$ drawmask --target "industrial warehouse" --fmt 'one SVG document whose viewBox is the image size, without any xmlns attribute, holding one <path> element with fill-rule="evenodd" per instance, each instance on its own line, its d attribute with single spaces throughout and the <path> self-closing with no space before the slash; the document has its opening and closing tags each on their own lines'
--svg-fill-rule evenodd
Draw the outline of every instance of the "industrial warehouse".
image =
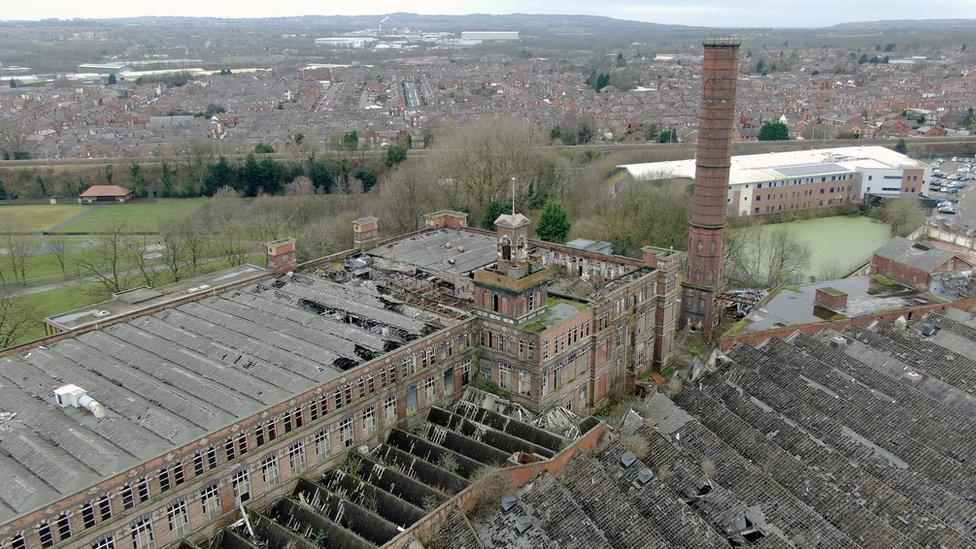
<svg viewBox="0 0 976 549">
<path fill-rule="evenodd" d="M 976 443 L 976 317 L 947 305 L 912 316 L 822 326 L 733 345 L 659 386 L 646 379 L 672 362 L 679 326 L 711 335 L 722 319 L 725 222 L 738 40 L 706 40 L 701 127 L 686 276 L 679 284 L 680 256 L 673 250 L 646 246 L 640 259 L 532 240 L 530 219 L 514 211 L 498 216 L 493 232 L 470 228 L 462 211 L 427 213 L 422 230 L 381 241 L 379 218 L 366 217 L 353 221 L 354 249 L 299 265 L 292 238 L 267 243 L 267 270 L 247 265 L 156 292 L 142 291 L 49 319 L 49 337 L 0 352 L 0 547 L 18 549 L 56 546 L 89 548 L 484 547 L 962 547 L 976 544 L 976 471 L 969 458 Z M 617 422 L 607 423 L 587 414 L 622 393 L 641 394 Z M 818 297 L 839 308 L 847 293 L 829 287 Z"/>
<path fill-rule="evenodd" d="M 844 147 L 732 156 L 726 201 L 729 216 L 747 216 L 832 208 L 873 197 L 928 196 L 933 173 L 932 166 L 882 146 L 852 146 Z M 617 166 L 638 180 L 696 180 L 696 166 L 692 159 Z"/>
</svg>

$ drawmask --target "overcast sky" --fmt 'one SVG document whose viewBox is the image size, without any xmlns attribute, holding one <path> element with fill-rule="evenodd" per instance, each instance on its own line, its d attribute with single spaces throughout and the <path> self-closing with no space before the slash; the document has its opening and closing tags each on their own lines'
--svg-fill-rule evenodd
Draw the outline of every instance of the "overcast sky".
<svg viewBox="0 0 976 549">
<path fill-rule="evenodd" d="M 160 15 L 239 17 L 267 17 L 293 15 L 331 15 L 380 14 L 400 11 L 426 14 L 515 13 L 587 14 L 663 23 L 714 26 L 802 27 L 831 25 L 842 22 L 890 19 L 976 18 L 976 0 L 528 0 L 264 0 L 176 0 L 154 1 L 122 0 L 0 0 L 0 19 L 27 19 L 89 17 L 100 18 Z"/>
</svg>

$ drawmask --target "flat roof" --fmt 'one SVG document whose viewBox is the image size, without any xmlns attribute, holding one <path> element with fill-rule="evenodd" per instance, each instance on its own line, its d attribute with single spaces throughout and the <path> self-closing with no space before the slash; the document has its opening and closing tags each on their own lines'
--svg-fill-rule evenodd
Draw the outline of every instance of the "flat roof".
<svg viewBox="0 0 976 549">
<path fill-rule="evenodd" d="M 939 302 L 932 295 L 877 275 L 867 275 L 851 278 L 821 281 L 781 290 L 755 308 L 744 320 L 743 332 L 757 332 L 792 326 L 822 322 L 837 318 L 857 317 L 886 311 Z M 815 299 L 816 291 L 847 293 L 847 305 L 844 311 L 832 311 L 817 305 Z"/>
<path fill-rule="evenodd" d="M 874 145 L 830 148 L 744 155 L 736 155 L 731 158 L 730 184 L 746 183 L 856 171 L 860 168 L 875 169 L 927 168 L 928 164 L 916 160 L 885 147 Z M 636 179 L 674 179 L 695 177 L 695 159 L 620 165 L 616 168 L 625 170 Z"/>
<path fill-rule="evenodd" d="M 189 278 L 167 285 L 154 288 L 139 288 L 115 295 L 112 299 L 45 318 L 44 322 L 63 331 L 71 331 L 143 310 L 241 281 L 262 274 L 269 274 L 268 270 L 249 264 L 245 264 Z"/>
</svg>

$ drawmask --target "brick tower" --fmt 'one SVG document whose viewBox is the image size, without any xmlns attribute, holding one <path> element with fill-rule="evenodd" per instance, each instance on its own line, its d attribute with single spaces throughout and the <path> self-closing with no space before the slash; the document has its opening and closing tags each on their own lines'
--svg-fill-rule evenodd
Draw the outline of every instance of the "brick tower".
<svg viewBox="0 0 976 549">
<path fill-rule="evenodd" d="M 725 231 L 732 137 L 737 82 L 739 41 L 735 39 L 705 39 L 702 81 L 702 95 L 699 120 L 695 184 L 690 232 L 688 265 L 683 287 L 681 325 L 702 329 L 706 337 L 710 339 L 721 318 L 721 311 L 717 303 L 717 297 L 722 291 L 724 276 Z"/>
</svg>

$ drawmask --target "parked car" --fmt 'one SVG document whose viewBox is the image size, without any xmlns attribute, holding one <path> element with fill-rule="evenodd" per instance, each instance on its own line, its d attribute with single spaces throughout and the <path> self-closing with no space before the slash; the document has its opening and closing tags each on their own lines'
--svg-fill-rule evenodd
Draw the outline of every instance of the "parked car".
<svg viewBox="0 0 976 549">
<path fill-rule="evenodd" d="M 951 206 L 945 206 L 938 208 L 938 212 L 942 214 L 953 215 L 954 215 L 958 212 Z"/>
</svg>

